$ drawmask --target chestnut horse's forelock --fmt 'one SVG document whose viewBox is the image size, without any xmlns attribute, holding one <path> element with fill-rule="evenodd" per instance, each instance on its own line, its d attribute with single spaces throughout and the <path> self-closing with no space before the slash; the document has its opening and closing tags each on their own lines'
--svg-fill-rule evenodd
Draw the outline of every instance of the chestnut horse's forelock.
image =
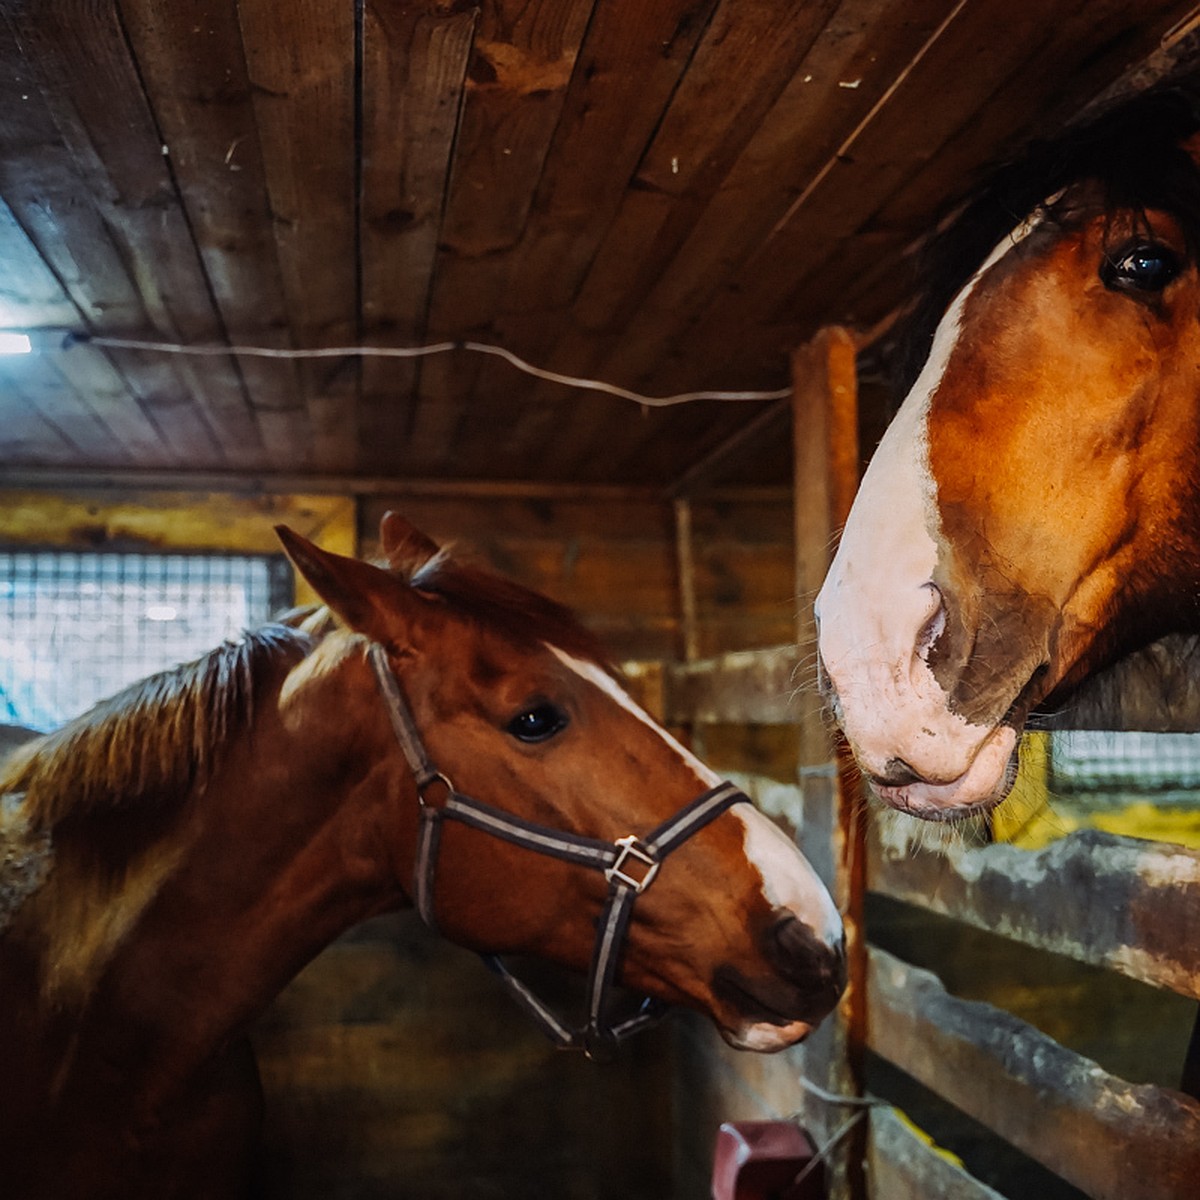
<svg viewBox="0 0 1200 1200">
<path fill-rule="evenodd" d="M 24 793 L 26 818 L 33 829 L 49 829 L 105 805 L 127 807 L 166 796 L 178 802 L 207 778 L 225 741 L 252 721 L 255 693 L 263 675 L 275 667 L 290 668 L 310 652 L 315 642 L 306 632 L 272 623 L 218 647 L 200 659 L 147 678 L 116 694 L 57 730 L 16 750 L 0 768 L 0 795 Z"/>
</svg>

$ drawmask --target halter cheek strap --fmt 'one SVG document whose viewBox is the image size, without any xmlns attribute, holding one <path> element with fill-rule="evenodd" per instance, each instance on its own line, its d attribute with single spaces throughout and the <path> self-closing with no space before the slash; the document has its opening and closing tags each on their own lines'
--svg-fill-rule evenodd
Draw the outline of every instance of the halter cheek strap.
<svg viewBox="0 0 1200 1200">
<path fill-rule="evenodd" d="M 643 838 L 631 835 L 609 842 L 538 825 L 459 793 L 429 759 L 406 701 L 382 648 L 373 643 L 368 651 L 397 739 L 416 782 L 421 813 L 413 878 L 413 899 L 419 914 L 429 927 L 436 929 L 434 887 L 442 827 L 446 820 L 454 820 L 529 850 L 603 872 L 610 887 L 598 925 L 588 979 L 587 1022 L 583 1029 L 571 1030 L 495 955 L 481 955 L 515 998 L 560 1048 L 580 1049 L 593 1058 L 608 1056 L 618 1042 L 659 1019 L 666 1008 L 662 1003 L 646 997 L 634 1017 L 613 1025 L 607 1019 L 607 1007 L 636 898 L 650 886 L 669 853 L 736 803 L 749 801 L 732 783 L 722 783 L 699 796 Z M 443 792 L 441 804 L 432 803 L 433 791 Z"/>
</svg>

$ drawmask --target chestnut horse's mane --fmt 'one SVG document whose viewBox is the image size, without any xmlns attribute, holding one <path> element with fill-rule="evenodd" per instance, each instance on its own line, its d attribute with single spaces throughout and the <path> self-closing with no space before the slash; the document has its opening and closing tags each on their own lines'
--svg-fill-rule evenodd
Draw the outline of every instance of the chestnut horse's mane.
<svg viewBox="0 0 1200 1200">
<path fill-rule="evenodd" d="M 255 692 L 262 675 L 275 664 L 297 662 L 310 652 L 314 640 L 305 632 L 271 623 L 234 641 L 228 641 L 198 660 L 149 677 L 130 686 L 55 731 L 16 750 L 0 767 L 0 794 L 24 793 L 29 818 L 34 828 L 50 829 L 68 816 L 85 814 L 105 805 L 131 806 L 159 797 L 181 797 L 207 777 L 222 741 L 245 728 L 252 716 Z"/>
<path fill-rule="evenodd" d="M 304 658 L 334 623 L 325 609 L 298 609 L 236 641 L 226 642 L 200 659 L 138 681 L 52 733 L 18 748 L 0 766 L 0 794 L 24 794 L 26 811 L 34 828 L 51 829 L 68 817 L 85 815 L 105 806 L 129 809 L 163 796 L 181 798 L 207 778 L 222 742 L 244 730 L 252 720 L 255 692 L 264 674 L 279 666 L 289 668 Z M 546 641 L 582 659 L 605 662 L 599 643 L 567 608 L 518 584 L 438 554 L 414 569 L 394 571 L 421 592 L 442 599 L 451 613 L 492 629 L 514 643 L 529 646 Z"/>
<path fill-rule="evenodd" d="M 937 324 L 957 293 L 1000 240 L 1037 210 L 1064 224 L 1096 213 L 1062 212 L 1046 201 L 1077 181 L 1092 180 L 1099 185 L 1101 211 L 1162 209 L 1181 221 L 1193 257 L 1200 248 L 1200 168 L 1181 145 L 1200 129 L 1200 78 L 1188 78 L 1160 86 L 1109 107 L 1087 121 L 1067 128 L 1061 135 L 1032 143 L 1023 155 L 998 167 L 941 221 L 916 257 L 920 289 L 917 301 L 899 328 L 897 341 L 887 353 L 899 401 L 909 391 L 926 359 Z"/>
</svg>

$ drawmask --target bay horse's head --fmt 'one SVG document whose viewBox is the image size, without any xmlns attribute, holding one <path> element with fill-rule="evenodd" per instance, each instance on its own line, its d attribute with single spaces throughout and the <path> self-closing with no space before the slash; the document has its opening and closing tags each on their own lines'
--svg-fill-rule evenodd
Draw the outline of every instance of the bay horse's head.
<svg viewBox="0 0 1200 1200">
<path fill-rule="evenodd" d="M 433 857 L 437 875 L 418 872 L 429 888 L 426 913 L 449 938 L 479 951 L 536 955 L 583 971 L 600 942 L 595 931 L 611 888 L 604 871 L 514 842 L 502 830 L 533 830 L 531 838 L 612 847 L 631 835 L 643 839 L 720 782 L 717 777 L 639 709 L 605 667 L 593 640 L 561 606 L 533 592 L 456 561 L 402 519 L 388 513 L 380 533 L 388 570 L 325 552 L 285 528 L 279 534 L 299 570 L 346 628 L 326 637 L 285 688 L 284 706 L 307 724 L 312 706 L 338 707 L 321 715 L 346 740 L 344 754 L 362 757 L 365 789 L 381 814 L 378 833 L 400 888 L 419 903 L 413 865 Z M 635 900 L 620 961 L 620 981 L 656 999 L 709 1013 L 731 1045 L 758 1050 L 777 1050 L 805 1036 L 834 1006 L 844 981 L 841 923 L 828 894 L 789 837 L 747 803 L 737 802 L 678 840 Z M 421 808 L 443 809 L 461 800 L 460 819 L 438 820 L 439 845 L 430 852 L 417 825 Z M 404 712 L 397 739 L 372 664 Z M 620 868 L 641 885 L 652 866 L 635 852 Z M 423 756 L 438 774 L 419 792 Z M 330 679 L 340 679 L 331 702 Z"/>
<path fill-rule="evenodd" d="M 995 805 L 1011 788 L 1019 733 L 1033 707 L 1061 696 L 1096 667 L 1168 630 L 1197 628 L 1196 590 L 1200 575 L 1200 278 L 1197 273 L 1200 181 L 1196 108 L 1178 92 L 1146 95 L 1000 173 L 943 238 L 940 256 L 957 276 L 935 297 L 916 379 L 867 470 L 818 602 L 820 658 L 833 707 L 865 774 L 885 801 L 921 817 L 944 819 Z"/>
</svg>

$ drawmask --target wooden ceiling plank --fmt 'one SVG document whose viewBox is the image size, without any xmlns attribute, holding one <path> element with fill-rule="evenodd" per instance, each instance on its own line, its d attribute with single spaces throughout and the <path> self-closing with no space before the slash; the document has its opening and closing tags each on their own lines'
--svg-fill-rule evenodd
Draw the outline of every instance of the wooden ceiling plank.
<svg viewBox="0 0 1200 1200">
<path fill-rule="evenodd" d="M 171 152 L 171 165 L 225 336 L 231 343 L 286 348 L 292 346 L 251 91 L 235 6 L 214 6 L 210 0 L 175 0 L 168 6 L 152 0 L 120 0 L 123 21 L 159 128 Z M 277 454 L 284 465 L 289 455 L 305 451 L 308 423 L 302 377 L 294 362 L 241 356 L 223 365 L 241 384 L 244 410 L 236 453 L 249 464 L 268 462 Z"/>
<path fill-rule="evenodd" d="M 297 345 L 307 347 L 354 345 L 359 341 L 356 231 L 355 6 L 314 0 L 293 0 L 287 7 L 285 37 L 281 10 L 275 0 L 238 0 L 237 6 L 288 319 Z M 300 364 L 308 413 L 307 428 L 291 428 L 288 442 L 273 448 L 278 462 L 310 463 L 320 471 L 350 470 L 355 460 L 359 360 L 349 359 L 331 371 L 328 362 Z"/>
<path fill-rule="evenodd" d="M 486 0 L 482 3 L 468 70 L 459 141 L 454 160 L 453 181 L 443 222 L 442 241 L 447 251 L 467 260 L 511 250 L 522 234 L 553 133 L 558 124 L 582 40 L 592 12 L 592 0 Z"/>
<path fill-rule="evenodd" d="M 4 484 L 6 468 L 21 466 L 54 467 L 73 466 L 80 461 L 80 447 L 74 443 L 65 429 L 46 415 L 32 394 L 38 390 L 33 371 L 15 372 L 0 366 L 0 403 L 3 407 L 3 418 L 0 422 L 0 484 Z"/>
<path fill-rule="evenodd" d="M 511 282 L 502 311 L 507 314 L 562 309 L 574 298 L 580 283 L 630 187 L 657 189 L 657 180 L 641 178 L 676 105 L 689 111 L 717 101 L 711 94 L 713 70 L 754 52 L 754 43 L 770 22 L 760 4 L 746 5 L 746 26 L 724 20 L 730 5 L 720 8 L 714 0 L 703 4 L 671 3 L 643 13 L 639 22 L 631 21 L 628 11 L 600 6 L 584 45 L 576 77 L 547 164 L 530 219 L 514 261 Z M 676 160 L 683 154 L 690 180 L 731 133 L 726 113 L 704 131 L 686 153 L 677 145 L 671 153 Z M 749 79 L 743 105 L 751 109 L 757 90 Z M 792 12 L 789 27 L 805 26 Z M 678 186 L 669 193 L 677 199 L 685 190 Z M 785 14 L 776 6 L 776 20 Z"/>
<path fill-rule="evenodd" d="M 0 279 L 0 326 L 10 329 L 27 331 L 47 328 L 76 329 L 80 326 L 79 313 L 6 204 L 0 199 L 0 261 L 5 269 Z"/>
<path fill-rule="evenodd" d="M 552 366 L 560 338 L 571 335 L 565 314 L 598 248 L 629 197 L 669 211 L 678 199 L 654 189 L 629 191 L 674 97 L 687 87 L 702 42 L 713 30 L 715 0 L 701 6 L 678 4 L 654 6 L 633 16 L 609 6 L 599 8 L 590 27 L 521 245 L 516 248 L 502 304 L 492 319 L 502 341 L 541 366 Z M 562 408 L 572 403 L 559 384 L 526 385 L 528 399 L 505 445 L 508 453 L 534 471 L 553 467 L 540 452 L 562 422 Z M 759 30 L 731 30 L 722 16 L 717 42 L 728 41 L 728 62 L 744 52 Z M 587 374 L 590 361 L 563 358 L 565 373 Z M 709 75 L 695 93 L 714 83 L 714 55 L 696 73 Z"/>
<path fill-rule="evenodd" d="M 489 0 L 481 5 L 470 59 L 430 298 L 426 336 L 431 341 L 469 337 L 487 341 L 509 279 L 513 251 L 522 235 L 555 131 L 559 125 L 585 31 L 593 14 L 593 0 Z M 444 439 L 455 426 L 472 392 L 481 363 L 461 356 L 453 361 L 422 364 L 410 430 L 411 451 L 422 462 L 451 452 Z"/>
<path fill-rule="evenodd" d="M 106 354 L 97 348 L 84 343 L 75 345 L 54 356 L 54 366 L 89 409 L 130 452 L 138 462 L 148 465 L 182 464 L 188 461 L 186 451 L 161 433 L 156 414 L 149 412 L 139 403 L 128 382 Z"/>
<path fill-rule="evenodd" d="M 815 291 L 810 281 L 827 263 L 835 265 L 848 240 L 871 230 L 875 213 L 935 156 L 949 137 L 974 123 L 980 110 L 999 111 L 992 103 L 998 91 L 1009 86 L 1022 97 L 1021 107 L 1007 113 L 1015 140 L 1032 135 L 1035 114 L 1087 58 L 1105 58 L 1109 75 L 1116 76 L 1141 47 L 1154 43 L 1180 5 L 1160 2 L 1133 15 L 1119 0 L 1101 0 L 1097 3 L 1015 7 L 1000 0 L 988 0 L 963 11 L 866 126 L 844 156 L 838 158 L 779 230 L 746 260 L 702 316 L 670 349 L 674 368 L 665 373 L 673 381 L 696 378 L 693 363 L 708 359 L 736 363 L 746 360 L 740 349 L 754 327 L 778 321 L 790 297 L 800 303 Z M 1050 78 L 1022 69 L 1030 45 L 1057 44 L 1061 69 Z M 1088 13 L 1082 42 L 1079 27 L 1067 20 L 1077 8 Z M 1126 40 L 1111 41 L 1113 21 L 1126 31 Z M 1060 103 L 1082 104 L 1089 97 L 1074 92 Z M 990 157 L 990 147 L 978 144 L 979 158 Z M 913 122 L 913 111 L 927 114 L 923 122 Z M 824 320 L 842 317 L 826 307 Z M 1069 24 L 1074 40 L 1061 40 Z"/>
<path fill-rule="evenodd" d="M 369 343 L 410 346 L 423 340 L 461 101 L 478 12 L 449 10 L 438 0 L 413 5 L 395 0 L 372 0 L 366 5 L 364 31 L 362 182 L 359 238 L 362 278 L 362 328 Z M 358 429 L 358 452 L 363 470 L 378 471 L 402 462 L 419 366 L 416 360 L 366 359 L 362 365 L 362 391 Z"/>
<path fill-rule="evenodd" d="M 495 329 L 506 345 L 511 344 L 509 314 L 526 312 L 531 305 L 510 300 L 517 288 L 534 287 L 545 275 L 546 262 L 568 273 L 573 248 L 598 239 L 611 217 L 693 52 L 706 23 L 711 3 L 696 6 L 682 1 L 633 11 L 598 5 L 588 30 L 549 151 L 527 227 L 521 231 L 521 240 L 476 269 L 488 281 L 481 289 L 478 278 L 466 280 L 447 294 L 466 295 L 475 329 Z M 450 413 L 439 420 L 439 431 L 459 430 L 481 406 L 474 397 L 483 387 L 476 368 L 466 379 L 456 378 Z M 512 348 L 538 361 L 547 335 L 545 329 L 536 341 L 527 337 Z M 571 224 L 567 236 L 557 239 L 552 227 L 561 220 Z M 539 388 L 536 403 L 540 403 L 548 392 Z M 631 93 L 639 97 L 636 107 L 629 104 Z M 541 459 L 533 459 L 532 468 L 541 469 Z"/>
<path fill-rule="evenodd" d="M 687 71 L 710 24 L 715 0 L 699 4 L 674 3 L 640 11 L 636 22 L 630 10 L 599 5 L 587 34 L 526 228 L 504 267 L 504 287 L 495 292 L 489 321 L 502 342 L 539 365 L 547 365 L 563 326 L 559 320 L 613 219 L 674 95 L 686 85 Z M 561 386 L 538 384 L 530 393 L 531 427 L 517 431 L 522 443 L 536 446 L 553 426 L 546 413 L 552 399 L 564 400 Z M 513 449 L 518 461 L 537 471 L 550 464 L 540 455 Z M 726 28 L 730 40 L 744 53 L 747 42 Z M 469 398 L 458 406 L 467 413 L 479 405 Z M 583 374 L 574 363 L 566 373 Z"/>
<path fill-rule="evenodd" d="M 254 452 L 259 434 L 257 424 L 249 425 L 256 442 L 233 455 L 226 454 L 205 406 L 194 404 L 193 397 L 198 392 L 179 387 L 181 375 L 200 374 L 189 360 L 177 365 L 160 353 L 113 349 L 109 356 L 131 390 L 159 428 L 169 432 L 171 443 L 184 451 L 179 460 L 217 470 L 224 464 L 251 467 L 260 460 Z"/>
<path fill-rule="evenodd" d="M 15 27 L 41 79 L 42 93 L 62 139 L 72 155 L 81 183 L 114 239 L 153 330 L 158 336 L 186 341 L 210 340 L 221 332 L 204 274 L 169 168 L 168 153 L 149 107 L 118 15 L 112 7 L 52 0 L 23 10 Z M 223 418 L 227 412 L 246 417 L 246 400 L 228 363 L 213 359 L 204 373 L 180 371 L 172 389 L 177 393 L 194 393 L 204 411 L 204 419 L 235 455 L 254 427 L 243 420 L 227 425 Z M 196 421 L 176 421 L 186 410 L 182 402 L 159 409 L 155 420 L 182 456 L 202 453 L 205 447 L 188 442 Z M 106 315 L 104 328 L 112 329 L 111 317 Z"/>
<path fill-rule="evenodd" d="M 639 329 L 655 340 L 671 338 L 695 318 L 743 256 L 760 246 L 800 192 L 808 185 L 951 12 L 958 0 L 914 0 L 891 6 L 881 17 L 876 0 L 851 0 L 841 6 L 817 37 L 785 87 L 683 241 L 676 238 L 667 243 L 671 253 L 632 293 L 645 299 L 631 312 L 626 298 L 603 294 L 602 281 L 591 279 L 579 301 L 583 320 Z"/>
<path fill-rule="evenodd" d="M 1035 46 L 1021 68 L 992 97 L 970 125 L 957 129 L 938 150 L 939 171 L 944 178 L 961 180 L 960 191 L 979 178 L 980 170 L 1022 150 L 1032 133 L 1045 136 L 1054 133 L 1079 113 L 1080 99 L 1095 96 L 1160 43 L 1162 33 L 1195 7 L 1196 0 L 1164 0 L 1139 5 L 1135 14 L 1118 0 L 1094 0 L 1063 16 L 1052 37 Z M 956 197 L 947 195 L 943 188 L 931 188 L 928 173 L 918 174 L 886 202 L 872 220 L 888 229 L 922 229 L 931 213 L 939 213 Z M 1030 107 L 1033 100 L 1034 130 L 1013 131 L 1010 114 Z M 1093 43 L 1108 49 L 1106 54 L 1083 55 L 1073 48 Z M 981 163 L 980 144 L 992 148 Z"/>
<path fill-rule="evenodd" d="M 789 87 L 677 256 L 625 326 L 630 335 L 604 364 L 605 371 L 633 380 L 654 369 L 661 347 L 675 342 L 731 283 L 745 257 L 771 242 L 772 228 L 836 156 L 842 143 L 888 93 L 895 81 L 955 10 L 956 3 L 918 0 L 894 15 L 897 22 L 869 20 L 869 4 L 848 3 L 815 44 L 812 56 L 801 64 Z M 763 286 L 756 276 L 745 281 L 750 293 L 737 295 L 737 305 L 750 305 Z M 762 179 L 773 175 L 782 183 L 761 195 Z M 755 196 L 753 211 L 746 213 L 746 195 Z"/>
<path fill-rule="evenodd" d="M 798 193 L 826 161 L 951 10 L 956 0 L 915 0 L 890 6 L 881 15 L 877 0 L 845 0 L 807 43 L 807 52 L 791 65 L 790 77 L 755 126 L 736 160 L 724 159 L 722 176 L 712 171 L 685 222 L 665 190 L 629 190 L 573 306 L 571 331 L 548 357 L 550 367 L 621 380 L 645 371 L 658 345 L 687 328 L 742 255 L 758 246 Z M 642 358 L 624 364 L 621 355 L 639 334 Z M 787 360 L 784 354 L 777 363 L 779 378 L 786 379 Z M 686 130 L 678 129 L 674 141 L 685 140 Z"/>
<path fill-rule="evenodd" d="M 970 120 L 928 122 L 937 141 L 911 155 L 905 144 L 900 111 L 886 114 L 860 137 L 846 163 L 837 164 L 837 182 L 815 190 L 808 208 L 779 231 L 774 253 L 794 257 L 798 247 L 812 241 L 812 225 L 818 222 L 832 234 L 825 239 L 826 258 L 835 256 L 842 224 L 863 231 L 875 229 L 898 233 L 909 242 L 922 234 L 938 212 L 975 182 L 983 168 L 1019 148 L 1033 137 L 1054 128 L 1159 41 L 1160 34 L 1173 23 L 1181 7 L 1180 0 L 1164 0 L 1139 6 L 1135 15 L 1121 0 L 1090 0 L 1085 4 L 1062 3 L 1051 26 L 1030 36 L 1030 50 L 1005 70 L 990 70 L 991 89 L 982 97 L 960 77 L 950 84 L 925 74 L 915 76 L 901 103 L 925 111 L 969 113 Z M 802 279 L 783 289 L 769 276 L 764 291 L 775 290 L 775 312 L 786 311 L 803 302 L 810 290 Z M 965 58 L 989 50 L 986 29 L 958 49 Z M 830 193 L 833 186 L 850 193 L 840 212 Z M 936 176 L 908 165 L 937 158 Z M 811 270 L 822 270 L 823 259 L 814 255 Z M 920 208 L 911 201 L 914 194 L 922 199 Z"/>
<path fill-rule="evenodd" d="M 60 286 L 78 315 L 66 324 L 79 329 L 79 314 L 89 325 L 106 319 L 137 330 L 146 326 L 146 314 L 105 223 L 92 205 L 79 202 L 86 190 L 43 97 L 43 85 L 25 54 L 9 16 L 10 8 L 0 11 L 0 188 L 7 207 L 37 257 Z M 134 447 L 151 463 L 171 462 L 171 454 L 156 426 L 121 382 L 112 380 L 108 364 L 99 396 L 88 395 L 86 373 L 75 389 L 120 443 Z M 30 264 L 31 254 L 22 250 L 17 267 Z M 31 269 L 45 281 L 41 269 Z"/>
<path fill-rule="evenodd" d="M 766 0 L 723 0 L 707 25 L 645 146 L 631 175 L 622 173 L 623 162 L 609 163 L 605 154 L 579 165 L 577 148 L 548 179 L 539 200 L 508 299 L 508 310 L 542 311 L 571 305 L 587 275 L 594 289 L 610 270 L 628 285 L 630 260 L 640 265 L 639 283 L 656 278 L 745 148 L 811 48 L 838 0 L 827 0 L 792 8 Z M 636 227 L 625 225 L 619 249 L 605 238 L 627 202 L 639 209 Z M 614 253 L 598 254 L 602 246 Z"/>
<path fill-rule="evenodd" d="M 43 81 L 25 53 L 9 14 L 16 6 L 10 3 L 0 10 L 0 190 L 19 224 L 87 322 L 96 322 L 105 318 L 126 329 L 140 329 L 146 326 L 146 313 L 105 224 L 91 205 L 80 201 L 87 194 L 70 151 L 63 144 L 57 126 L 43 99 Z"/>
<path fill-rule="evenodd" d="M 55 368 L 52 355 L 35 354 L 5 361 L 0 367 L 0 403 L 4 414 L 0 424 L 7 422 L 14 408 L 21 405 L 30 406 L 61 435 L 77 462 L 99 462 L 111 467 L 134 465 L 136 460 L 130 451 L 95 414 Z"/>
</svg>

